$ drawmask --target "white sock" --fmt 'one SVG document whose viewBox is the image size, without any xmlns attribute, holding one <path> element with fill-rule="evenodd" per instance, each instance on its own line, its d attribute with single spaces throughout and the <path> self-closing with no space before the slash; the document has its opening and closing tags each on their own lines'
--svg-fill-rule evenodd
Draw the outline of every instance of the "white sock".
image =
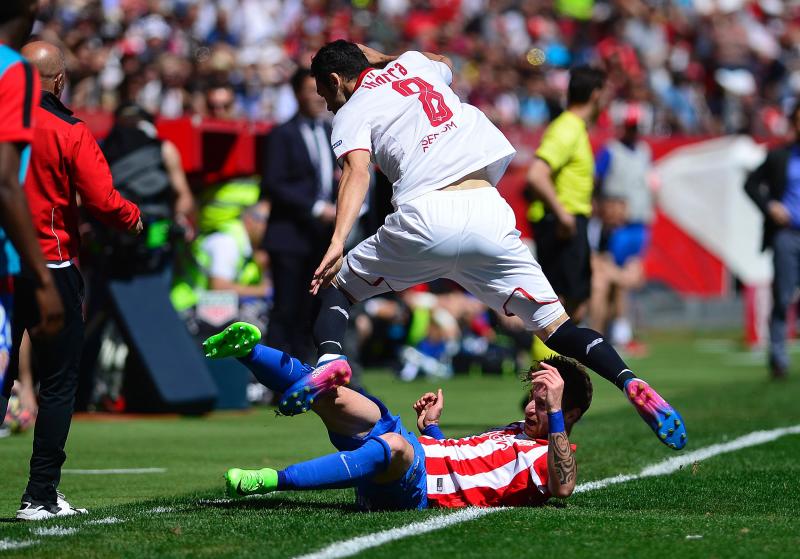
<svg viewBox="0 0 800 559">
<path fill-rule="evenodd" d="M 319 367 L 320 363 L 332 360 L 342 356 L 341 354 L 336 354 L 326 353 L 321 356 L 318 360 L 317 365 Z"/>
</svg>

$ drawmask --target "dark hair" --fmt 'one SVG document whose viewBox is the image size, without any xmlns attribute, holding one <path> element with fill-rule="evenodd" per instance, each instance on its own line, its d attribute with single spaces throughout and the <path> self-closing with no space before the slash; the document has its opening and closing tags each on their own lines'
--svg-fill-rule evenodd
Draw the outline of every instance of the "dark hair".
<svg viewBox="0 0 800 559">
<path fill-rule="evenodd" d="M 535 363 L 524 376 L 525 381 L 530 383 L 530 374 L 541 369 L 538 363 L 542 362 L 557 368 L 564 382 L 564 389 L 562 399 L 562 408 L 565 412 L 577 408 L 581 410 L 581 417 L 588 410 L 591 404 L 593 393 L 593 388 L 591 380 L 584 368 L 576 360 L 561 356 L 554 356 Z"/>
<path fill-rule="evenodd" d="M 310 68 L 300 67 L 295 71 L 290 80 L 290 82 L 293 92 L 297 93 L 301 88 L 305 79 L 309 77 L 313 77 Z"/>
<path fill-rule="evenodd" d="M 338 74 L 345 80 L 357 79 L 362 72 L 370 66 L 365 55 L 356 44 L 340 39 L 327 44 L 321 48 L 312 59 L 310 73 L 316 78 L 323 78 L 332 73 Z"/>
<path fill-rule="evenodd" d="M 0 0 L 0 24 L 4 24 L 15 19 L 22 17 L 29 6 L 31 0 Z"/>
<path fill-rule="evenodd" d="M 575 67 L 570 70 L 570 76 L 567 99 L 568 105 L 581 104 L 585 104 L 590 100 L 591 96 L 594 91 L 602 88 L 606 78 L 605 74 L 602 70 L 588 66 L 583 65 Z"/>
</svg>

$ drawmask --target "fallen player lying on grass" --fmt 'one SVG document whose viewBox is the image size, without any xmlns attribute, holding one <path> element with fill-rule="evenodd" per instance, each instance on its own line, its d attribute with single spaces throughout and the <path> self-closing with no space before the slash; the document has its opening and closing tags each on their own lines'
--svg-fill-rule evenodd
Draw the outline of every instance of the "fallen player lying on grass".
<svg viewBox="0 0 800 559">
<path fill-rule="evenodd" d="M 443 392 L 425 394 L 414 404 L 422 436 L 416 437 L 377 399 L 344 387 L 352 374 L 346 360 L 336 360 L 336 366 L 317 370 L 282 352 L 256 343 L 262 337 L 255 326 L 238 322 L 204 342 L 205 355 L 212 358 L 237 357 L 267 388 L 285 394 L 278 411 L 288 416 L 312 410 L 322 419 L 331 441 L 339 452 L 277 470 L 266 468 L 256 470 L 230 469 L 225 475 L 228 494 L 233 497 L 267 493 L 278 490 L 298 490 L 355 488 L 358 505 L 366 510 L 396 510 L 435 507 L 540 505 L 552 497 L 567 498 L 576 484 L 576 463 L 568 436 L 573 425 L 583 416 L 592 401 L 592 386 L 588 374 L 574 361 L 561 357 L 546 360 L 530 370 L 527 380 L 531 383 L 530 400 L 526 406 L 524 420 L 474 436 L 448 440 L 437 427 L 444 405 Z"/>
</svg>

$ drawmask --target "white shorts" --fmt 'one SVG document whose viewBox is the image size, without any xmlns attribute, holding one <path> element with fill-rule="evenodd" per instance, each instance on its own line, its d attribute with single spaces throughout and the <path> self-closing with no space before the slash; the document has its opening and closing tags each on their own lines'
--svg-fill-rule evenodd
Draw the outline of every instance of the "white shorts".
<svg viewBox="0 0 800 559">
<path fill-rule="evenodd" d="M 373 236 L 364 240 L 345 256 L 343 265 L 336 277 L 338 286 L 353 300 L 360 301 L 388 291 L 401 291 L 419 284 L 443 278 L 456 282 L 490 307 L 509 316 L 518 315 L 528 328 L 537 331 L 546 327 L 562 315 L 564 310 L 556 295 L 530 251 L 521 241 L 513 211 L 495 188 L 486 187 L 472 190 L 430 192 L 398 207 Z"/>
</svg>

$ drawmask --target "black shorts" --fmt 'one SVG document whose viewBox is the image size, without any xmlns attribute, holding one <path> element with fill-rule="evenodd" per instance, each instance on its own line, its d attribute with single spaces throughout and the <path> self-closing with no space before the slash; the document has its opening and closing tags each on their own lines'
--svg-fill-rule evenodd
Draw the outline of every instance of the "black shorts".
<svg viewBox="0 0 800 559">
<path fill-rule="evenodd" d="M 587 232 L 588 218 L 584 216 L 576 216 L 576 235 L 570 239 L 560 239 L 557 234 L 557 220 L 553 214 L 548 214 L 540 221 L 532 224 L 537 250 L 537 259 L 555 292 L 569 304 L 576 305 L 588 300 L 591 292 L 591 254 Z"/>
</svg>

